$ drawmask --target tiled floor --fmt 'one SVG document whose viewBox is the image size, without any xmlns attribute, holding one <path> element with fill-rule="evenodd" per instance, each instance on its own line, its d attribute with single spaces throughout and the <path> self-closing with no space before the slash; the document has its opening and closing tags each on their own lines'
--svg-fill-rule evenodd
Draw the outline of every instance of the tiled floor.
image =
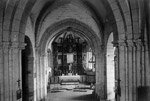
<svg viewBox="0 0 150 101">
<path fill-rule="evenodd" d="M 76 85 L 50 85 L 54 87 L 50 90 L 52 91 L 48 93 L 48 97 L 47 101 L 97 101 L 92 93 L 94 91 L 87 85 L 83 85 L 79 84 L 81 85 L 76 86 L 78 85 L 74 86 Z"/>
</svg>

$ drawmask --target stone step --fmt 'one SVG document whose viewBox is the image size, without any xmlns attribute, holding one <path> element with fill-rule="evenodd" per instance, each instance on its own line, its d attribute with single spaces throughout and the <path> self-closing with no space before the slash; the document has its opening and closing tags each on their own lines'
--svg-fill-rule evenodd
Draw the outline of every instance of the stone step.
<svg viewBox="0 0 150 101">
<path fill-rule="evenodd" d="M 61 82 L 61 85 L 78 85 L 80 83 L 78 82 Z"/>
</svg>

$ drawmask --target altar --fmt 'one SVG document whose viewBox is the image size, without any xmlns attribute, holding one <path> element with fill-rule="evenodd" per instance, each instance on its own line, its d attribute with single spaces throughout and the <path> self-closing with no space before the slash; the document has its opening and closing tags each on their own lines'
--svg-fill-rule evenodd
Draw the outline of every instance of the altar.
<svg viewBox="0 0 150 101">
<path fill-rule="evenodd" d="M 78 82 L 82 83 L 86 82 L 86 75 L 63 75 L 61 76 L 56 76 L 50 77 L 50 83 L 53 84 L 59 84 L 57 83 L 61 84 L 63 81 L 63 83 L 66 82 L 64 83 L 69 82 Z"/>
<path fill-rule="evenodd" d="M 63 76 L 59 76 L 60 83 L 61 82 L 79 82 L 81 79 L 80 75 L 65 75 Z"/>
</svg>

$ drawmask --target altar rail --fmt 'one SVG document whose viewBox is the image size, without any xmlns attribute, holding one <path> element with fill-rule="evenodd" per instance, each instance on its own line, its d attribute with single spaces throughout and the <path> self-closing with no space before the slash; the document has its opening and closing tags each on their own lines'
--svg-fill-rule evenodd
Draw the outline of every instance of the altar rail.
<svg viewBox="0 0 150 101">
<path fill-rule="evenodd" d="M 78 75 L 76 76 L 56 76 L 50 77 L 50 83 L 53 84 L 58 84 L 59 82 L 59 84 L 63 82 L 74 82 L 87 83 L 95 83 L 95 75 Z"/>
</svg>

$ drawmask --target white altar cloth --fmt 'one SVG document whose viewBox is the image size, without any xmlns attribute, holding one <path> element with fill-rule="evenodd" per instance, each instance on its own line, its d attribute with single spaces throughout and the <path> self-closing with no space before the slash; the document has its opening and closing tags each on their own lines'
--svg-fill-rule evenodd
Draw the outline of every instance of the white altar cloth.
<svg viewBox="0 0 150 101">
<path fill-rule="evenodd" d="M 65 82 L 75 82 L 80 81 L 81 77 L 78 75 L 72 75 L 68 76 L 59 76 L 59 80 Z"/>
</svg>

